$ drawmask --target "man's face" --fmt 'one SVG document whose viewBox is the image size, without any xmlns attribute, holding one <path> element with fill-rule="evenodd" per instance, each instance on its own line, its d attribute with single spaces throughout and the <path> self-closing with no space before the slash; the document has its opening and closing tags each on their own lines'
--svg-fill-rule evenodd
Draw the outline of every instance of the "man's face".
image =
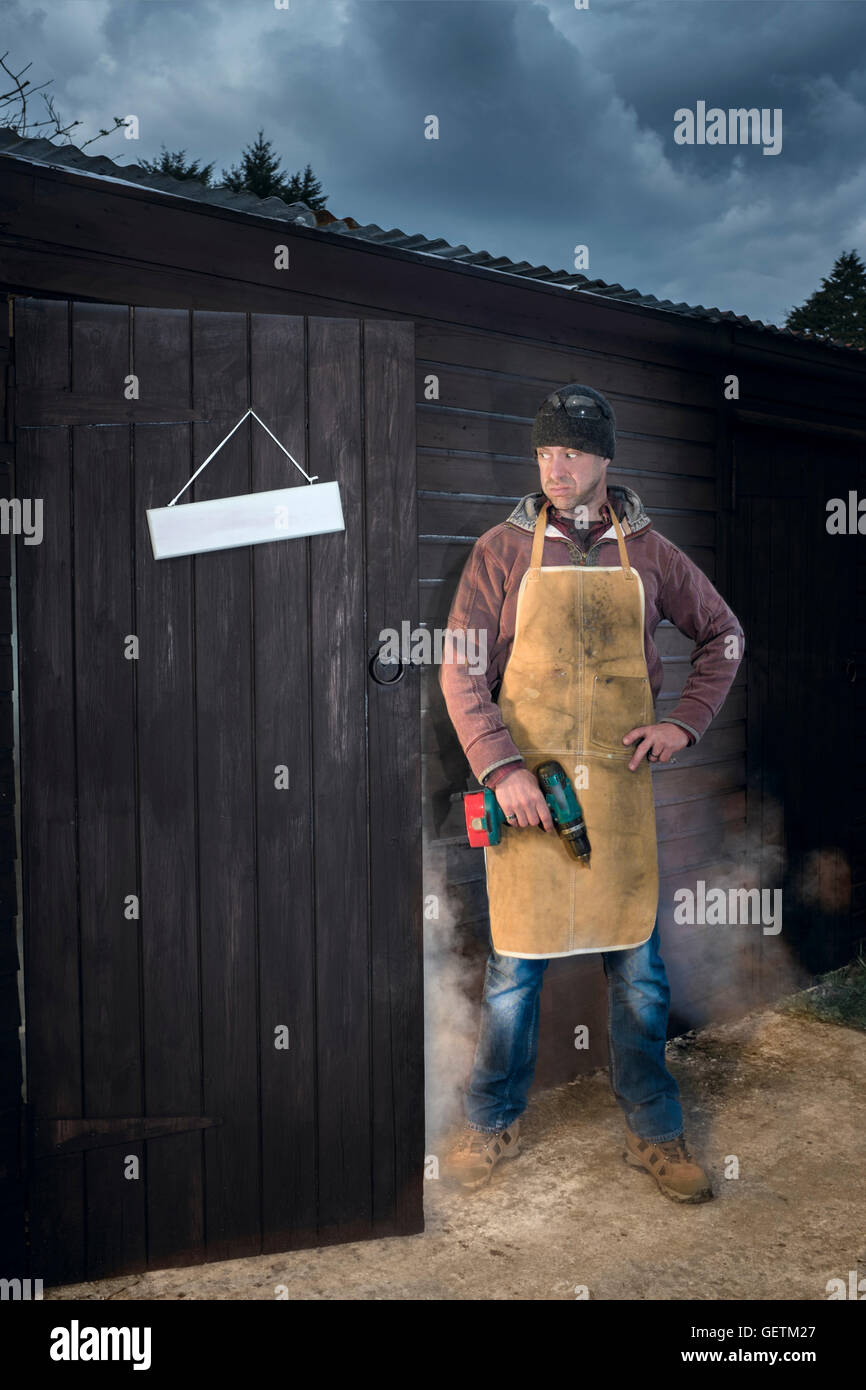
<svg viewBox="0 0 866 1390">
<path fill-rule="evenodd" d="M 604 480 L 610 459 L 570 447 L 558 446 L 547 446 L 536 450 L 542 489 L 557 509 L 570 511 L 591 501 L 600 484 Z"/>
</svg>

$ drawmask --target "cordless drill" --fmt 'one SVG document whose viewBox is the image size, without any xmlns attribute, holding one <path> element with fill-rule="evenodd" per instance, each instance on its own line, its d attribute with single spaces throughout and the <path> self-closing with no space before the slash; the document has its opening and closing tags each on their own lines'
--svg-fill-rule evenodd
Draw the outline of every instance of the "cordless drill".
<svg viewBox="0 0 866 1390">
<path fill-rule="evenodd" d="M 590 866 L 591 849 L 581 806 L 569 778 L 558 761 L 548 759 L 535 769 L 535 773 L 550 810 L 556 830 L 572 857 L 586 867 Z M 470 846 L 497 846 L 500 842 L 502 828 L 508 821 L 492 789 L 485 788 L 478 792 L 468 793 L 464 796 L 464 810 Z"/>
</svg>

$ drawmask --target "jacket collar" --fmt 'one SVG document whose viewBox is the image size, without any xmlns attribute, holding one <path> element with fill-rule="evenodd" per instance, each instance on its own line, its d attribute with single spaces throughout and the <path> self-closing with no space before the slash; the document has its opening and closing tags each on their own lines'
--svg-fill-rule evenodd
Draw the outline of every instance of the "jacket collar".
<svg viewBox="0 0 866 1390">
<path fill-rule="evenodd" d="M 650 527 L 652 523 L 642 504 L 640 497 L 631 489 L 625 486 L 609 484 L 607 491 L 615 501 L 623 503 L 622 508 L 617 508 L 617 515 L 622 510 L 624 520 L 628 523 L 623 529 L 625 536 Z M 545 499 L 545 495 L 541 491 L 524 496 L 506 519 L 506 523 L 525 531 L 534 532 L 539 510 Z M 615 537 L 614 527 L 610 526 L 600 539 Z"/>
</svg>

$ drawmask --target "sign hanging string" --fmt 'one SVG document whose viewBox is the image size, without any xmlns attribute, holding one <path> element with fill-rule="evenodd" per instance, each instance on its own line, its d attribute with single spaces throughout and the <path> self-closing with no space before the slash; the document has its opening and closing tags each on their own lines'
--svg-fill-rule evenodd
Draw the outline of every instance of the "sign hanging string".
<svg viewBox="0 0 866 1390">
<path fill-rule="evenodd" d="M 283 451 L 310 484 L 314 483 L 319 475 L 308 476 L 301 466 L 264 423 L 252 408 L 249 408 L 232 429 L 204 461 L 168 505 L 173 507 L 178 499 L 232 436 L 243 422 L 251 415 L 260 424 Z"/>
</svg>

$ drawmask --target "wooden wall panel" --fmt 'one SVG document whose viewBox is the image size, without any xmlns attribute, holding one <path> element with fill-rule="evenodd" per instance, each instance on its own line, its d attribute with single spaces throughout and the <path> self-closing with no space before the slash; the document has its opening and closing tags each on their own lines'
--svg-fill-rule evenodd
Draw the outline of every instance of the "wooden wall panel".
<svg viewBox="0 0 866 1390">
<path fill-rule="evenodd" d="M 423 992 L 422 847 L 418 816 L 421 793 L 421 770 L 418 752 L 421 682 L 412 668 L 394 686 L 371 683 L 368 696 L 370 752 L 370 820 L 378 828 L 370 843 L 370 918 L 373 956 L 390 962 L 390 971 L 373 970 L 371 1006 L 373 1132 L 372 1136 L 373 1219 L 375 1232 L 384 1235 L 421 1229 L 423 1174 L 417 1159 L 424 1150 L 423 1114 L 418 1100 L 424 1095 L 423 1039 L 424 1019 L 418 1004 Z M 364 412 L 367 462 L 366 517 L 367 632 L 378 648 L 378 634 L 385 628 L 399 629 L 403 620 L 417 627 L 418 520 L 413 467 L 415 452 L 415 415 L 410 394 L 415 361 L 413 325 L 369 322 L 364 325 Z M 389 1045 L 395 1018 L 406 1045 L 396 1050 Z M 415 580 L 413 602 L 407 607 L 406 590 L 410 575 Z M 401 876 L 393 875 L 394 856 L 405 868 Z M 410 1123 L 395 1123 L 399 1115 L 412 1117 Z"/>
<path fill-rule="evenodd" d="M 16 439 L 22 480 L 45 500 L 46 536 L 40 547 L 22 547 L 18 611 L 22 673 L 22 820 L 33 1170 L 30 1175 L 32 1268 L 47 1284 L 422 1229 L 423 1081 L 418 680 L 390 690 L 374 685 L 367 667 L 381 627 L 417 617 L 416 479 L 402 477 L 415 452 L 412 325 L 323 320 L 20 301 L 20 368 L 32 421 Z M 280 439 L 323 480 L 338 480 L 347 528 L 324 536 L 153 562 L 146 507 L 167 504 L 252 402 Z M 260 426 L 247 419 L 178 503 L 297 483 L 292 465 Z M 141 420 L 123 394 L 130 371 L 138 382 Z M 0 972 L 0 1024 L 11 1006 Z"/>
<path fill-rule="evenodd" d="M 84 1099 L 77 880 L 78 848 L 75 778 L 75 710 L 69 693 L 75 690 L 74 599 L 69 443 L 67 429 L 58 427 L 44 430 L 16 429 L 16 476 L 21 495 L 43 498 L 44 538 L 39 546 L 16 545 L 21 737 L 20 759 L 31 775 L 21 783 L 23 917 L 26 924 L 24 962 L 29 1107 L 34 1114 L 63 1117 L 80 1116 Z M 84 1155 L 46 1158 L 30 1187 L 30 1250 L 33 1268 L 48 1282 L 73 1282 L 86 1276 Z M 15 308 L 15 356 L 17 385 L 69 389 L 68 304 L 18 301 Z M 48 606 L 41 599 L 44 594 L 56 594 L 57 602 Z M 58 1229 L 66 1233 L 61 1247 L 54 1240 Z"/>
<path fill-rule="evenodd" d="M 205 1131 L 205 1234 L 208 1259 L 231 1258 L 258 1250 L 260 1167 L 258 1120 L 258 1067 L 254 741 L 252 697 L 251 556 L 247 547 L 193 557 L 196 649 L 198 823 L 196 851 L 203 869 L 199 884 L 201 923 L 203 1112 L 220 1119 L 220 1126 Z M 245 315 L 204 313 L 195 316 L 192 345 L 194 404 L 205 419 L 193 427 L 194 458 L 203 461 L 248 408 L 248 329 Z M 192 502 L 250 491 L 249 434 L 240 430 L 192 485 Z"/>
<path fill-rule="evenodd" d="M 82 1048 L 84 1115 L 101 1119 L 144 1115 L 139 980 L 141 920 L 128 904 L 139 896 L 135 734 L 135 661 L 127 653 L 135 628 L 132 564 L 131 442 L 129 425 L 92 428 L 80 424 L 72 429 L 74 691 L 81 972 Z M 129 1160 L 143 1163 L 143 1145 L 131 1142 L 120 1148 L 96 1148 L 85 1153 L 87 1267 L 96 1277 L 112 1273 L 121 1259 L 133 1270 L 145 1267 L 145 1183 L 126 1176 Z M 72 305 L 71 325 L 72 390 L 87 395 L 122 396 L 130 359 L 129 314 L 124 306 Z"/>
<path fill-rule="evenodd" d="M 199 866 L 195 846 L 197 808 L 193 558 L 180 556 L 169 564 L 153 564 L 145 509 L 167 505 L 195 467 L 189 424 L 136 424 L 134 444 L 135 620 L 142 655 L 136 665 L 143 1025 L 144 1095 L 149 1113 L 167 1116 L 193 1116 L 201 1113 L 202 984 L 200 970 Z M 146 1141 L 147 1251 L 152 1266 L 198 1263 L 204 1252 L 204 1180 L 202 1132 L 193 1130 Z M 192 401 L 192 320 L 187 311 L 138 309 L 132 323 L 133 364 L 143 402 L 173 398 L 179 408 Z"/>
<path fill-rule="evenodd" d="M 19 958 L 18 917 L 20 902 L 15 870 L 18 857 L 16 821 L 17 805 L 13 763 L 15 744 L 14 707 L 12 540 L 10 534 L 0 534 L 0 876 L 3 886 L 0 914 L 0 1115 L 0 1248 L 7 1252 L 6 1264 L 10 1274 L 25 1266 L 25 1193 L 22 1157 L 23 1111 L 23 1070 L 19 1030 L 23 1021 L 19 993 Z M 0 292 L 0 488 L 7 499 L 16 496 L 13 475 L 14 393 L 11 354 L 11 302 Z"/>
<path fill-rule="evenodd" d="M 368 794 L 364 700 L 366 681 L 363 568 L 350 563 L 342 535 L 323 536 L 311 574 L 311 596 L 318 639 L 312 650 L 314 769 L 314 839 L 317 846 L 315 887 L 317 908 L 317 971 L 319 1134 L 319 1234 L 326 1241 L 338 1230 L 346 1230 L 350 1239 L 369 1235 L 372 1229 L 370 1101 L 370 999 L 355 988 L 355 980 L 368 978 L 371 966 L 368 933 L 369 872 L 365 811 Z M 363 512 L 360 323 L 334 319 L 310 323 L 310 457 L 319 475 L 338 479 L 348 528 Z M 333 788 L 341 783 L 345 791 L 340 806 L 334 805 Z"/>
<path fill-rule="evenodd" d="M 256 864 L 259 930 L 259 959 L 263 1249 L 277 1251 L 291 1244 L 315 1244 L 317 1223 L 316 1168 L 318 1146 L 316 990 L 316 936 L 313 856 L 310 839 L 310 807 L 314 799 L 312 642 L 309 621 L 311 547 L 305 542 L 252 547 L 255 642 L 254 690 L 256 742 Z M 308 474 L 320 469 L 309 464 L 306 421 L 306 327 L 303 318 L 268 315 L 251 320 L 251 397 L 255 410 Z M 249 421 L 254 490 L 281 487 L 299 480 L 293 465 L 259 426 Z M 288 1049 L 276 1048 L 276 1028 L 288 1027 Z"/>
<path fill-rule="evenodd" d="M 849 778 L 852 754 L 864 740 L 856 701 L 857 649 L 849 620 L 861 559 L 854 536 L 827 534 L 827 499 L 863 489 L 862 453 L 854 444 L 808 435 L 775 436 L 766 430 L 740 430 L 736 436 L 737 500 L 735 595 L 748 623 L 747 786 L 746 816 L 750 850 L 766 863 L 768 876 L 785 889 L 784 933 L 762 942 L 760 969 L 769 989 L 788 981 L 790 960 L 809 973 L 841 964 L 851 956 L 860 928 L 851 918 L 851 874 L 859 859 L 851 838 L 859 820 Z M 821 753 L 811 752 L 818 728 Z"/>
</svg>

